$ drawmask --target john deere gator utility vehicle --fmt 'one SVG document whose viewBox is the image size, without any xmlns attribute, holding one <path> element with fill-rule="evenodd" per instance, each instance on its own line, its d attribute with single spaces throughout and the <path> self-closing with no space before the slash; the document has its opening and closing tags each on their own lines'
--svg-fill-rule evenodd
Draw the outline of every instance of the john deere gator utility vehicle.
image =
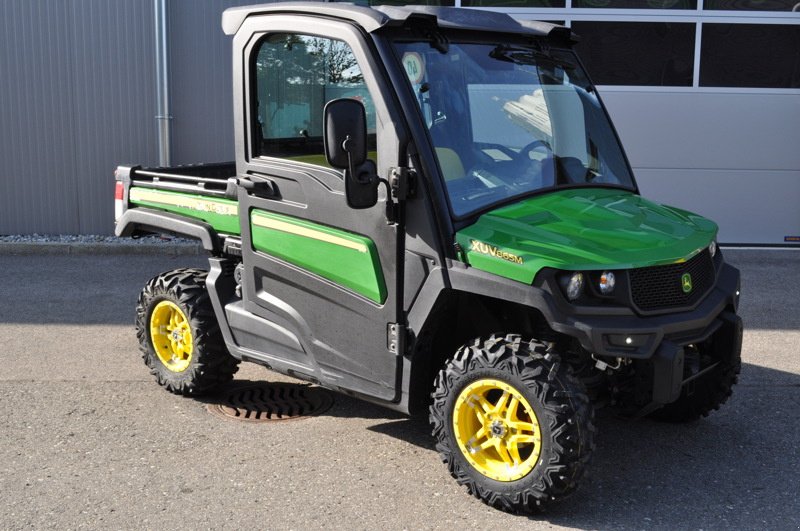
<svg viewBox="0 0 800 531">
<path fill-rule="evenodd" d="M 222 27 L 233 39 L 235 162 L 166 168 L 118 167 L 116 234 L 173 233 L 199 239 L 209 254 L 208 271 L 180 269 L 161 274 L 147 283 L 137 303 L 136 326 L 143 358 L 161 386 L 185 396 L 207 392 L 231 379 L 241 359 L 409 414 L 428 410 L 438 451 L 455 479 L 487 504 L 509 511 L 532 512 L 572 494 L 584 474 L 594 446 L 594 407 L 610 404 L 629 415 L 688 422 L 718 408 L 730 394 L 740 368 L 742 322 L 738 316 L 739 272 L 725 262 L 716 242 L 717 226 L 703 217 L 643 199 L 603 103 L 572 49 L 576 38 L 567 27 L 517 20 L 501 13 L 430 7 L 362 7 L 333 3 L 278 3 L 226 10 Z"/>
</svg>

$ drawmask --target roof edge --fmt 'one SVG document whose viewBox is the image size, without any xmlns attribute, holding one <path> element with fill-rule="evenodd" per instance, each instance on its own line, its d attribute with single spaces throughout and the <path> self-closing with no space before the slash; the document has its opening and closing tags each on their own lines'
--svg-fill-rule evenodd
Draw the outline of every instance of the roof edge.
<svg viewBox="0 0 800 531">
<path fill-rule="evenodd" d="M 273 3 L 229 8 L 222 13 L 222 29 L 228 35 L 234 35 L 242 25 L 248 16 L 269 13 L 291 13 L 314 14 L 339 18 L 346 18 L 354 21 L 370 32 L 374 31 L 390 22 L 390 17 L 377 10 L 352 4 L 335 2 L 293 1 L 278 1 Z M 344 13 L 348 13 L 346 17 L 342 17 Z"/>
<path fill-rule="evenodd" d="M 290 13 L 318 15 L 353 21 L 370 33 L 388 25 L 401 25 L 416 19 L 431 21 L 442 28 L 467 29 L 471 30 L 529 34 L 541 37 L 548 37 L 573 43 L 578 40 L 569 28 L 545 22 L 515 19 L 507 14 L 489 10 L 446 7 L 422 6 L 378 6 L 373 8 L 340 2 L 300 1 L 279 1 L 273 3 L 229 8 L 224 11 L 222 17 L 222 29 L 228 35 L 234 35 L 249 16 L 271 13 Z"/>
</svg>

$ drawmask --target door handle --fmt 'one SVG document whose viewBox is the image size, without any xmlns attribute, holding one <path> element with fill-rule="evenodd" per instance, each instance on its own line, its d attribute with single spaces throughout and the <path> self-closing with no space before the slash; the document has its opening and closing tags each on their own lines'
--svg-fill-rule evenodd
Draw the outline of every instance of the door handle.
<svg viewBox="0 0 800 531">
<path fill-rule="evenodd" d="M 236 183 L 246 190 L 249 194 L 266 198 L 273 198 L 280 197 L 275 183 L 269 180 L 263 180 L 255 181 L 245 178 L 239 178 Z"/>
</svg>

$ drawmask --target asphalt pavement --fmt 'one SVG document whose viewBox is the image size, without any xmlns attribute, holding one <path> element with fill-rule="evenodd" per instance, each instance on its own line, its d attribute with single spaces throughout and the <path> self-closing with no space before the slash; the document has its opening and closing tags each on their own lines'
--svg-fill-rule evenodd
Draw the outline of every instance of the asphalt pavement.
<svg viewBox="0 0 800 531">
<path fill-rule="evenodd" d="M 597 421 L 597 447 L 588 477 L 575 495 L 547 513 L 536 517 L 513 516 L 490 508 L 470 496 L 452 480 L 434 450 L 425 419 L 407 418 L 379 407 L 337 394 L 327 413 L 303 419 L 257 424 L 219 418 L 208 413 L 204 401 L 173 396 L 156 385 L 139 357 L 133 326 L 135 300 L 143 284 L 157 273 L 177 267 L 204 265 L 203 256 L 114 252 L 102 254 L 28 250 L 20 256 L 3 247 L 0 256 L 0 528 L 272 529 L 782 529 L 800 528 L 800 311 L 800 250 L 725 250 L 726 258 L 743 271 L 741 312 L 746 326 L 741 380 L 728 404 L 707 418 L 687 426 L 624 420 L 602 410 Z M 254 365 L 242 365 L 236 382 L 292 381 Z"/>
</svg>

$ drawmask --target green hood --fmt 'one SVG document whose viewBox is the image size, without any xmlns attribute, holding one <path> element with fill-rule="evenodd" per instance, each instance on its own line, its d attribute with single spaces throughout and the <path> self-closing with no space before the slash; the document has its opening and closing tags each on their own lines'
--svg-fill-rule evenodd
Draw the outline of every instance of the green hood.
<svg viewBox="0 0 800 531">
<path fill-rule="evenodd" d="M 708 245 L 716 237 L 717 225 L 700 216 L 678 209 L 657 204 L 627 191 L 598 188 L 581 188 L 554 192 L 523 200 L 510 206 L 499 208 L 480 217 L 476 223 L 458 232 L 456 238 L 465 253 L 467 263 L 476 268 L 529 284 L 541 268 L 548 267 L 568 270 L 627 269 L 679 262 L 689 258 Z"/>
</svg>

